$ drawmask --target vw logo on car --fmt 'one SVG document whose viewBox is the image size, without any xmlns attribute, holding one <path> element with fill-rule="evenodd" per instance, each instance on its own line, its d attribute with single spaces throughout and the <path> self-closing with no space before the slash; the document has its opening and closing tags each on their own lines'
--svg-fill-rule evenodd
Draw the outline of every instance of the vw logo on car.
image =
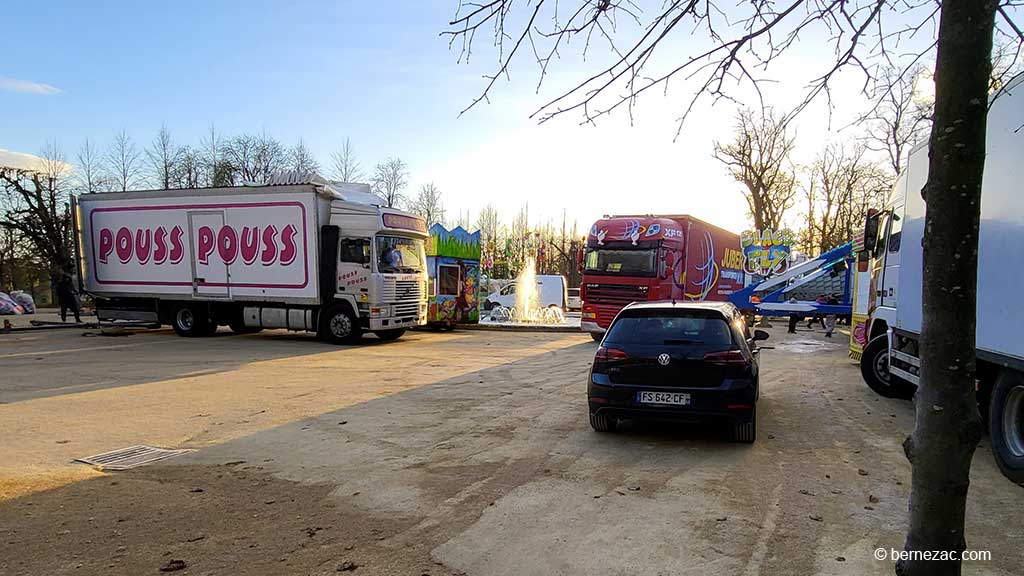
<svg viewBox="0 0 1024 576">
<path fill-rule="evenodd" d="M 663 353 L 659 355 L 657 359 L 659 364 L 665 366 L 669 364 L 671 359 L 669 354 L 665 353 Z"/>
</svg>

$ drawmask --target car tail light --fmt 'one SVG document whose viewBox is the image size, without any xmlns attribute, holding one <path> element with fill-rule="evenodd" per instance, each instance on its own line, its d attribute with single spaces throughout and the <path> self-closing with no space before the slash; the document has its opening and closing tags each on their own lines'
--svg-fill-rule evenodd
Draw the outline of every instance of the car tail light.
<svg viewBox="0 0 1024 576">
<path fill-rule="evenodd" d="M 624 351 L 612 348 L 607 348 L 603 346 L 598 349 L 595 357 L 595 361 L 609 363 L 614 362 L 618 362 L 626 360 L 629 358 L 628 354 Z"/>
<path fill-rule="evenodd" d="M 735 365 L 744 365 L 748 362 L 740 350 L 728 350 L 730 351 L 708 353 L 704 355 L 704 361 L 716 364 Z"/>
</svg>

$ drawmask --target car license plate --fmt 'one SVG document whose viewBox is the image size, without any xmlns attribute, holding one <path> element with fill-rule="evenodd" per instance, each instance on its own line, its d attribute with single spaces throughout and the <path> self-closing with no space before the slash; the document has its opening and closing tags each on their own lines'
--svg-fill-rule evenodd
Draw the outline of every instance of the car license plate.
<svg viewBox="0 0 1024 576">
<path fill-rule="evenodd" d="M 690 394 L 686 393 L 657 392 L 647 391 L 639 391 L 636 395 L 636 402 L 644 404 L 683 405 L 682 406 L 690 405 L 691 399 Z"/>
</svg>

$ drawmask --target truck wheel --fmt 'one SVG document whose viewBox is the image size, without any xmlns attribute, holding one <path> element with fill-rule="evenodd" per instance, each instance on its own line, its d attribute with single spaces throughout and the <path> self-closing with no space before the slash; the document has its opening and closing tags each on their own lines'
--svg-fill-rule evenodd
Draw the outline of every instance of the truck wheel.
<svg viewBox="0 0 1024 576">
<path fill-rule="evenodd" d="M 179 336 L 190 337 L 197 337 L 209 334 L 209 324 L 204 313 L 197 308 L 190 305 L 182 305 L 175 310 L 172 319 L 172 326 L 174 330 Z"/>
<path fill-rule="evenodd" d="M 916 390 L 915 386 L 890 374 L 888 367 L 888 337 L 883 334 L 872 339 L 864 349 L 861 359 L 860 364 L 863 379 L 872 390 L 885 397 L 905 399 L 911 398 Z"/>
<path fill-rule="evenodd" d="M 318 332 L 322 338 L 336 344 L 353 344 L 361 338 L 361 328 L 356 317 L 347 306 L 337 305 L 328 309 L 320 318 Z"/>
<path fill-rule="evenodd" d="M 989 423 L 990 439 L 994 456 L 1001 470 L 1006 477 L 1017 484 L 1024 485 L 1024 373 L 1009 369 L 1003 369 L 996 382 L 992 392 L 989 407 Z"/>
<path fill-rule="evenodd" d="M 384 330 L 375 332 L 378 338 L 383 341 L 392 341 L 397 339 L 401 337 L 406 331 L 406 329 L 395 329 L 391 330 Z"/>
<path fill-rule="evenodd" d="M 744 422 L 738 421 L 733 424 L 732 438 L 734 442 L 743 443 L 754 443 L 756 439 L 756 408 L 751 411 L 749 421 Z"/>
<path fill-rule="evenodd" d="M 594 341 L 599 342 L 603 339 L 604 334 L 602 333 L 591 332 L 590 335 Z"/>
</svg>

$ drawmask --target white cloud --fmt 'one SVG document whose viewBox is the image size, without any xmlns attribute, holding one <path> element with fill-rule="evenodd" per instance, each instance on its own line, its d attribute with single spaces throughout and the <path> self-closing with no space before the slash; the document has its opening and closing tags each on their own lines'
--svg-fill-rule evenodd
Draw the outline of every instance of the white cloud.
<svg viewBox="0 0 1024 576">
<path fill-rule="evenodd" d="M 9 151 L 4 149 L 0 149 L 0 167 L 9 168 L 40 171 L 45 170 L 46 164 L 44 159 L 36 155 L 20 152 Z M 63 162 L 63 171 L 72 171 L 71 165 Z"/>
<path fill-rule="evenodd" d="M 0 76 L 0 91 L 5 91 L 21 93 L 44 95 L 52 95 L 61 93 L 61 90 L 51 85 L 32 81 Z"/>
</svg>

